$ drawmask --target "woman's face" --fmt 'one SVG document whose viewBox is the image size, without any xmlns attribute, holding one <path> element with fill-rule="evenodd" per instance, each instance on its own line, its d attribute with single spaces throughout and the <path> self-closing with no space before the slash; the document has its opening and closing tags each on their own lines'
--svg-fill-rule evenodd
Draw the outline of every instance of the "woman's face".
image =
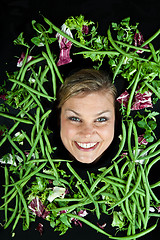
<svg viewBox="0 0 160 240">
<path fill-rule="evenodd" d="M 115 115 L 114 100 L 112 95 L 108 92 L 103 91 L 99 91 L 84 95 L 80 94 L 69 99 L 64 103 L 61 109 L 61 128 L 60 133 L 62 141 L 67 150 L 80 162 L 87 163 L 91 163 L 100 157 L 104 151 L 108 148 L 112 141 L 114 137 Z"/>
</svg>

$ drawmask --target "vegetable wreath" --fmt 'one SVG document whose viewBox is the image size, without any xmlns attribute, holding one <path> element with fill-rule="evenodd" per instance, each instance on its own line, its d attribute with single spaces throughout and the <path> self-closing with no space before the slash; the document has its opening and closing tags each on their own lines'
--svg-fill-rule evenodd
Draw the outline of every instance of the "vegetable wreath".
<svg viewBox="0 0 160 240">
<path fill-rule="evenodd" d="M 100 36 L 94 22 L 86 20 L 82 15 L 75 17 L 69 17 L 62 26 L 61 29 L 57 27 L 47 18 L 43 17 L 43 24 L 32 21 L 32 25 L 35 33 L 29 44 L 25 40 L 22 32 L 13 43 L 24 49 L 17 63 L 17 68 L 15 72 L 7 74 L 7 80 L 0 88 L 0 96 L 1 100 L 0 109 L 0 117 L 10 121 L 10 127 L 0 125 L 0 145 L 9 144 L 9 152 L 0 158 L 1 166 L 4 170 L 5 181 L 4 194 L 1 198 L 2 202 L 0 209 L 4 214 L 4 219 L 1 224 L 6 228 L 12 223 L 12 235 L 19 221 L 23 219 L 23 230 L 29 229 L 30 223 L 38 216 L 49 221 L 54 230 L 63 234 L 74 224 L 87 224 L 94 229 L 112 239 L 135 239 L 142 236 L 155 229 L 157 225 L 149 226 L 149 218 L 160 218 L 160 201 L 156 193 L 160 185 L 160 180 L 151 184 L 149 178 L 152 167 L 160 161 L 160 140 L 156 133 L 156 117 L 160 114 L 153 109 L 160 97 L 160 50 L 156 50 L 153 45 L 153 40 L 159 36 L 160 29 L 146 41 L 138 28 L 138 24 L 130 25 L 130 18 L 123 19 L 120 23 L 112 23 L 107 32 L 107 36 Z M 126 89 L 116 100 L 121 104 L 122 130 L 120 137 L 119 149 L 108 168 L 99 169 L 98 174 L 88 174 L 88 182 L 83 180 L 75 171 L 68 160 L 54 158 L 55 147 L 51 144 L 49 136 L 51 132 L 47 126 L 47 119 L 51 113 L 51 109 L 46 110 L 41 102 L 46 101 L 49 105 L 56 100 L 56 88 L 58 83 L 63 83 L 63 77 L 60 71 L 60 66 L 72 62 L 70 50 L 74 61 L 77 55 L 81 55 L 84 59 L 88 58 L 93 62 L 94 68 L 101 69 L 104 59 L 106 59 L 113 73 L 113 82 L 116 83 L 121 76 L 125 81 Z M 113 215 L 112 226 L 124 232 L 125 237 L 113 236 L 105 230 L 105 226 L 94 225 L 84 217 L 89 213 L 86 207 L 92 203 L 93 207 L 90 211 L 95 212 L 99 220 L 101 213 Z M 61 168 L 61 164 L 65 164 L 70 173 L 69 175 Z M 53 51 L 58 45 L 60 49 L 58 56 Z M 37 228 L 42 235 L 43 227 L 40 223 Z M 53 86 L 48 94 L 47 87 L 48 82 Z M 5 88 L 9 81 L 10 89 Z"/>
</svg>

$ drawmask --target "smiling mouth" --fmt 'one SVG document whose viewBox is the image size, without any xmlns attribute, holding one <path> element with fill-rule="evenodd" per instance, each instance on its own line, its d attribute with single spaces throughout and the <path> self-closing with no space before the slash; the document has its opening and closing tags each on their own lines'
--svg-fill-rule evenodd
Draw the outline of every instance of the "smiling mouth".
<svg viewBox="0 0 160 240">
<path fill-rule="evenodd" d="M 99 142 L 89 143 L 84 143 L 76 142 L 75 140 L 75 143 L 76 147 L 80 150 L 86 151 L 93 150 L 98 146 Z"/>
</svg>

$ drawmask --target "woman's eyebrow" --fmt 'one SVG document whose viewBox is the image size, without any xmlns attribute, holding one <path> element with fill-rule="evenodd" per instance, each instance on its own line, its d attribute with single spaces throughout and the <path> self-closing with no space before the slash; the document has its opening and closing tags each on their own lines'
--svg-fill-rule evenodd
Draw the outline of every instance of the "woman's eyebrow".
<svg viewBox="0 0 160 240">
<path fill-rule="evenodd" d="M 95 117 L 99 116 L 106 113 L 111 113 L 111 110 L 105 110 L 103 111 L 96 114 L 95 113 Z M 81 116 L 81 114 L 80 114 L 75 111 L 71 109 L 67 109 L 65 110 L 66 112 L 69 111 L 77 115 L 77 116 Z"/>
<path fill-rule="evenodd" d="M 77 115 L 78 116 L 82 116 L 80 114 L 75 111 L 71 109 L 66 109 L 65 112 L 69 111 Z"/>
<path fill-rule="evenodd" d="M 111 110 L 107 110 L 100 112 L 95 115 L 98 116 L 99 116 L 106 113 L 111 113 Z"/>
</svg>

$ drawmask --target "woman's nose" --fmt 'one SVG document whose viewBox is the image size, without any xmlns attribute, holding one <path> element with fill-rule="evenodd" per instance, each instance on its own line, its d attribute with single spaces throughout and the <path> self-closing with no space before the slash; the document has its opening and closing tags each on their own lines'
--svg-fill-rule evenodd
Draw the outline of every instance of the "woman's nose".
<svg viewBox="0 0 160 240">
<path fill-rule="evenodd" d="M 91 137 L 95 130 L 94 131 L 94 126 L 91 124 L 84 124 L 82 127 L 81 132 L 83 136 L 87 138 Z"/>
</svg>

